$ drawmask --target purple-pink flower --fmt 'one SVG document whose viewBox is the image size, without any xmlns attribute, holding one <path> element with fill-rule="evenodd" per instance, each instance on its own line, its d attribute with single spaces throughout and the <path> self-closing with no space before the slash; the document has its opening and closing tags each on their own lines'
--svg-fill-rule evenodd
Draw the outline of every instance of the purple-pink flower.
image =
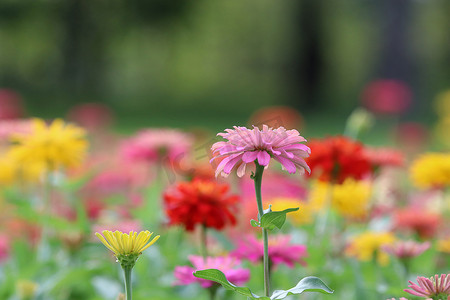
<svg viewBox="0 0 450 300">
<path fill-rule="evenodd" d="M 404 291 L 416 296 L 430 298 L 434 299 L 445 300 L 450 298 L 450 273 L 448 274 L 435 275 L 429 278 L 419 276 L 417 279 L 418 285 L 409 280 L 410 285 L 408 286 L 412 289 L 405 289 Z"/>
<path fill-rule="evenodd" d="M 285 264 L 292 269 L 296 262 L 304 266 L 307 265 L 303 258 L 307 256 L 307 250 L 305 245 L 294 245 L 290 244 L 291 237 L 288 235 L 278 235 L 274 236 L 269 236 L 269 250 L 268 252 L 270 261 L 274 267 L 281 264 Z M 246 259 L 254 263 L 257 263 L 263 260 L 263 241 L 257 239 L 253 236 L 247 236 L 246 238 L 238 241 L 238 247 L 231 254 L 231 255 L 240 259 Z"/>
<path fill-rule="evenodd" d="M 192 140 L 190 136 L 182 132 L 171 129 L 146 129 L 139 132 L 133 137 L 124 142 L 122 149 L 124 157 L 134 162 L 153 162 L 160 161 L 167 157 L 169 161 L 180 160 L 188 153 L 192 145 Z"/>
<path fill-rule="evenodd" d="M 266 125 L 263 125 L 263 131 L 256 127 L 249 129 L 245 127 L 234 126 L 234 129 L 225 129 L 226 133 L 217 133 L 228 141 L 217 142 L 211 147 L 214 157 L 211 161 L 218 158 L 222 158 L 216 169 L 216 177 L 220 174 L 225 177 L 231 172 L 234 167 L 237 167 L 237 176 L 242 177 L 245 173 L 246 165 L 257 161 L 260 166 L 268 166 L 271 158 L 281 163 L 284 169 L 291 173 L 295 173 L 297 168 L 303 173 L 305 169 L 310 173 L 310 169 L 304 159 L 310 155 L 310 148 L 300 143 L 307 142 L 305 138 L 301 136 L 297 130 L 286 130 L 283 126 L 276 129 L 270 128 Z"/>
<path fill-rule="evenodd" d="M 421 254 L 425 251 L 430 248 L 431 245 L 430 242 L 419 243 L 411 240 L 409 241 L 398 241 L 393 244 L 387 245 L 383 248 L 386 252 L 391 254 L 400 259 L 409 258 L 415 257 Z"/>
<path fill-rule="evenodd" d="M 200 256 L 192 255 L 188 257 L 193 267 L 187 266 L 178 266 L 175 268 L 174 275 L 177 280 L 174 285 L 186 285 L 194 283 L 200 283 L 203 288 L 211 287 L 215 282 L 209 280 L 201 279 L 194 276 L 193 273 L 198 270 L 213 269 L 218 269 L 225 274 L 226 278 L 235 285 L 243 285 L 250 279 L 250 271 L 240 267 L 240 260 L 230 256 L 208 257 L 204 258 Z"/>
<path fill-rule="evenodd" d="M 11 247 L 10 239 L 4 234 L 0 234 L 0 263 L 8 258 L 10 253 Z"/>
</svg>

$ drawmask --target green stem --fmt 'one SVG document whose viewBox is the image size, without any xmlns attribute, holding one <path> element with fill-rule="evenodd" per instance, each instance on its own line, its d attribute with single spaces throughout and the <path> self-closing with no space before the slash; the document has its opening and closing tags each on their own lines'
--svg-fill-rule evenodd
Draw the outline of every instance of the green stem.
<svg viewBox="0 0 450 300">
<path fill-rule="evenodd" d="M 217 294 L 217 290 L 219 286 L 220 285 L 215 284 L 214 283 L 211 287 L 207 288 L 209 296 L 209 299 L 211 300 L 215 300 Z"/>
<path fill-rule="evenodd" d="M 264 228 L 262 229 L 264 248 L 263 262 L 264 268 L 264 287 L 265 294 L 268 298 L 270 294 L 270 276 L 269 266 L 268 243 L 268 231 Z M 261 190 L 262 178 L 264 166 L 259 165 L 255 160 L 256 170 L 253 176 L 255 186 L 255 190 L 256 198 L 258 209 L 258 220 L 260 221 L 264 211 L 262 203 Z"/>
<path fill-rule="evenodd" d="M 332 200 L 333 194 L 333 184 L 331 181 L 328 185 L 324 201 L 324 210 L 318 217 L 316 225 L 316 235 L 315 240 L 318 244 L 322 244 L 324 237 L 325 239 L 325 234 L 327 233 L 327 229 L 331 213 Z"/>
<path fill-rule="evenodd" d="M 132 267 L 125 266 L 127 267 L 123 267 L 125 283 L 126 299 L 127 300 L 132 300 L 132 292 L 131 279 L 131 275 Z"/>
<path fill-rule="evenodd" d="M 208 256 L 207 247 L 207 227 L 203 224 L 202 223 L 200 230 L 200 251 L 204 261 L 206 261 L 206 257 Z"/>
<path fill-rule="evenodd" d="M 52 173 L 47 170 L 44 179 L 42 194 L 42 203 L 41 201 L 42 209 L 42 215 L 46 218 L 47 215 L 50 215 L 51 193 L 52 191 Z M 41 260 L 46 260 L 50 257 L 48 239 L 49 234 L 49 230 L 47 222 L 43 222 L 42 226 L 41 237 L 39 245 L 37 252 L 38 258 Z"/>
<path fill-rule="evenodd" d="M 264 252 L 263 262 L 264 266 L 264 285 L 265 295 L 269 297 L 270 293 L 270 273 L 269 264 L 268 245 L 268 233 L 267 229 L 262 229 L 263 234 Z"/>
</svg>

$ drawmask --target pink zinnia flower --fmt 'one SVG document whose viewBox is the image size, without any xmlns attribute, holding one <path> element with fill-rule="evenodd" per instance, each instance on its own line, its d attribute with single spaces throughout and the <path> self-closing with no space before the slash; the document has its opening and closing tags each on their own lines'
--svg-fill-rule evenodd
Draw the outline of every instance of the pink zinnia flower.
<svg viewBox="0 0 450 300">
<path fill-rule="evenodd" d="M 122 149 L 124 157 L 133 162 L 153 162 L 160 161 L 167 157 L 171 161 L 183 158 L 189 151 L 192 145 L 192 140 L 190 136 L 185 133 L 171 129 L 146 129 L 139 132 L 133 137 L 124 142 Z"/>
<path fill-rule="evenodd" d="M 290 244 L 291 237 L 287 235 L 277 235 L 275 236 L 269 236 L 269 259 L 274 267 L 281 264 L 285 264 L 292 269 L 297 262 L 304 266 L 307 265 L 303 258 L 307 255 L 306 245 L 294 245 Z M 263 250 L 264 248 L 262 240 L 258 240 L 253 236 L 249 236 L 244 240 L 239 240 L 237 249 L 232 252 L 231 255 L 240 259 L 246 259 L 254 263 L 257 263 L 263 260 Z"/>
<path fill-rule="evenodd" d="M 249 129 L 245 127 L 234 126 L 234 129 L 225 129 L 226 133 L 218 133 L 218 135 L 228 140 L 215 143 L 211 148 L 215 156 L 211 161 L 218 158 L 223 158 L 218 165 L 216 169 L 216 177 L 220 174 L 225 177 L 237 166 L 237 176 L 242 177 L 245 173 L 246 165 L 257 161 L 260 166 L 268 166 L 271 158 L 281 163 L 284 169 L 291 173 L 295 173 L 297 168 L 303 173 L 305 169 L 310 173 L 310 169 L 304 159 L 309 156 L 311 150 L 307 146 L 299 143 L 307 141 L 295 130 L 286 130 L 283 126 L 276 129 L 269 128 L 267 125 L 263 125 L 263 131 L 256 127 Z"/>
<path fill-rule="evenodd" d="M 405 83 L 398 80 L 380 79 L 370 83 L 365 88 L 362 94 L 362 102 L 367 108 L 375 113 L 386 114 L 398 114 L 406 111 L 411 104 L 412 100 L 412 93 L 410 87 Z"/>
<path fill-rule="evenodd" d="M 68 115 L 68 119 L 73 121 L 81 126 L 90 130 L 90 131 L 109 127 L 113 120 L 113 113 L 111 109 L 105 104 L 101 103 L 83 103 L 75 106 L 69 111 Z"/>
<path fill-rule="evenodd" d="M 32 129 L 32 124 L 31 120 L 27 119 L 5 120 L 1 120 L 0 118 L 0 140 L 5 140 L 5 141 L 9 140 L 12 136 L 19 134 L 27 134 L 31 133 Z"/>
<path fill-rule="evenodd" d="M 0 262 L 4 261 L 5 260 L 9 257 L 10 250 L 10 240 L 7 235 L 1 234 L 0 235 Z"/>
<path fill-rule="evenodd" d="M 195 267 L 183 266 L 178 266 L 175 268 L 174 275 L 177 280 L 174 285 L 186 285 L 198 282 L 204 288 L 212 286 L 215 282 L 198 278 L 193 275 L 194 271 L 207 269 L 218 269 L 223 272 L 228 280 L 234 284 L 239 285 L 245 284 L 250 279 L 250 272 L 248 269 L 240 268 L 240 261 L 235 258 L 227 256 L 213 257 L 207 257 L 206 260 L 200 256 L 192 256 L 194 255 L 188 257 L 190 262 Z"/>
<path fill-rule="evenodd" d="M 386 245 L 383 249 L 387 252 L 401 259 L 415 257 L 421 254 L 425 251 L 430 248 L 431 244 L 429 242 L 419 243 L 411 240 L 409 241 L 398 241 L 393 244 L 389 245 Z"/>
<path fill-rule="evenodd" d="M 425 277 L 417 277 L 418 285 L 409 280 L 410 285 L 408 286 L 412 289 L 405 289 L 404 291 L 416 296 L 431 298 L 437 300 L 445 300 L 450 298 L 450 273 L 448 274 L 434 275 L 434 277 L 427 278 Z"/>
<path fill-rule="evenodd" d="M 9 89 L 0 89 L 0 120 L 15 119 L 23 117 L 25 115 L 24 111 L 23 102 L 21 97 L 18 93 L 13 90 Z"/>
</svg>

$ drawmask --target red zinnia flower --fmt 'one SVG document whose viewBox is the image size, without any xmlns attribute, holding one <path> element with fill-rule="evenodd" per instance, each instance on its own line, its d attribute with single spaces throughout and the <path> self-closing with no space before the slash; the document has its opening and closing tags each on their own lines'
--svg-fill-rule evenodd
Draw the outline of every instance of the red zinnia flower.
<svg viewBox="0 0 450 300">
<path fill-rule="evenodd" d="M 346 137 L 339 136 L 318 140 L 312 140 L 309 144 L 312 153 L 307 160 L 307 162 L 311 169 L 312 173 L 319 172 L 319 180 L 326 181 L 331 181 L 341 183 L 347 178 L 362 179 L 365 175 L 370 173 L 371 167 L 369 160 L 365 154 L 363 145 Z"/>
<path fill-rule="evenodd" d="M 193 230 L 196 224 L 200 224 L 210 228 L 221 229 L 228 224 L 234 225 L 236 222 L 233 212 L 239 199 L 236 195 L 228 195 L 229 185 L 225 184 L 220 184 L 209 180 L 195 179 L 191 182 L 182 182 L 171 188 L 164 194 L 164 199 L 166 212 L 171 224 L 176 224 L 183 225 L 189 231 Z"/>
</svg>

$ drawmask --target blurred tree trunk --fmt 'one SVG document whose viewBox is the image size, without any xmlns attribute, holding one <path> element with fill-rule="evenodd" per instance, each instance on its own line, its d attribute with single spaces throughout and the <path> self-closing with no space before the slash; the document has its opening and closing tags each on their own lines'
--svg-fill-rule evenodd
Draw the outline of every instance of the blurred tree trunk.
<svg viewBox="0 0 450 300">
<path fill-rule="evenodd" d="M 105 21 L 101 18 L 104 14 L 104 10 L 88 0 L 66 0 L 61 14 L 62 18 L 63 33 L 62 48 L 63 63 L 61 70 L 62 80 L 65 87 L 75 95 L 79 95 L 85 92 L 100 92 L 102 87 L 102 79 L 104 75 L 104 54 L 105 47 L 104 43 L 105 37 L 101 29 L 101 24 Z"/>
<path fill-rule="evenodd" d="M 408 29 L 411 24 L 411 0 L 383 0 L 380 7 L 379 17 L 381 21 L 382 35 L 382 40 L 379 68 L 377 77 L 397 79 L 410 83 L 414 80 L 411 46 Z"/>
<path fill-rule="evenodd" d="M 297 12 L 294 22 L 295 29 L 293 38 L 294 42 L 293 56 L 289 62 L 289 70 L 288 79 L 290 86 L 290 105 L 296 108 L 303 108 L 307 109 L 319 106 L 321 102 L 318 94 L 324 66 L 322 30 L 323 12 L 321 0 L 304 0 L 298 2 L 295 8 Z"/>
</svg>

